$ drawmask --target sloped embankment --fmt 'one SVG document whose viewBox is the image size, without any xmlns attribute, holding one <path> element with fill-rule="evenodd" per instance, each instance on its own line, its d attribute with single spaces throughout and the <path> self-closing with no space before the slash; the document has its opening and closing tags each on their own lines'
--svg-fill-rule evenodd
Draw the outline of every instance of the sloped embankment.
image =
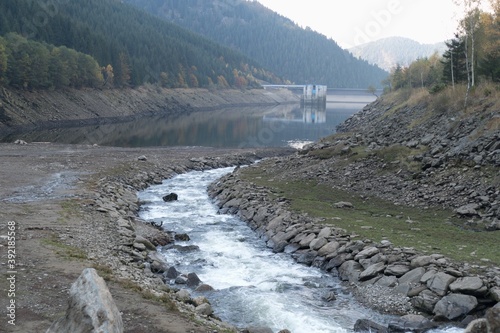
<svg viewBox="0 0 500 333">
<path fill-rule="evenodd" d="M 271 105 L 293 101 L 297 102 L 298 98 L 286 90 L 277 90 L 272 92 L 261 89 L 256 89 L 244 91 L 238 90 L 177 89 L 166 89 L 153 86 L 142 86 L 135 89 L 116 89 L 110 90 L 88 89 L 75 89 L 47 91 L 29 91 L 0 89 L 0 130 L 5 131 L 22 128 L 39 128 L 73 126 L 114 121 L 121 121 L 130 120 L 149 115 L 177 115 L 197 110 L 208 110 L 218 108 L 237 106 L 248 106 Z"/>
</svg>

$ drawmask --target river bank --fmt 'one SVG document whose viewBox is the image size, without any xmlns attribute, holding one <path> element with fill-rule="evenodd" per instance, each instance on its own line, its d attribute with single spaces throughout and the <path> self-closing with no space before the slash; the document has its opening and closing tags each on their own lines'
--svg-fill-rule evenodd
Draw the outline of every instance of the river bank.
<svg viewBox="0 0 500 333">
<path fill-rule="evenodd" d="M 126 332 L 208 332 L 230 330 L 228 326 L 214 318 L 197 314 L 193 305 L 186 303 L 164 284 L 160 277 L 145 269 L 145 263 L 150 261 L 152 249 L 138 243 L 162 245 L 172 241 L 165 233 L 137 219 L 138 200 L 136 192 L 177 173 L 235 165 L 249 164 L 259 158 L 291 153 L 289 149 L 233 150 L 194 148 L 146 148 L 140 149 L 32 143 L 26 145 L 0 144 L 0 162 L 2 173 L 0 184 L 0 199 L 1 235 L 7 235 L 8 220 L 14 222 L 16 227 L 16 285 L 15 302 L 16 326 L 8 324 L 6 317 L 0 322 L 0 330 L 8 332 L 43 332 L 66 311 L 69 288 L 84 268 L 93 267 L 104 278 L 121 313 Z M 2 251 L 2 271 L 6 273 L 7 251 Z M 4 293 L 9 289 L 7 279 L 1 279 L 0 288 Z M 9 297 L 1 297 L 2 308 L 6 308 Z M 7 237 L 1 237 L 2 248 L 7 248 Z"/>
</svg>

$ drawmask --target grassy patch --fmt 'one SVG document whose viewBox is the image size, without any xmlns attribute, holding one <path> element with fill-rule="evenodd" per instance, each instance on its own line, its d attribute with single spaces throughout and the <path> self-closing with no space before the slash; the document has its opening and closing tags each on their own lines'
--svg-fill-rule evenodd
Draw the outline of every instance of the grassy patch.
<svg viewBox="0 0 500 333">
<path fill-rule="evenodd" d="M 137 283 L 127 279 L 119 279 L 115 281 L 123 287 L 139 294 L 145 299 L 160 303 L 165 306 L 166 309 L 170 311 L 178 311 L 177 305 L 175 303 L 172 299 L 171 296 L 164 292 L 160 295 L 155 294 L 150 291 L 146 290 Z"/>
<path fill-rule="evenodd" d="M 98 264 L 94 264 L 92 267 L 97 271 L 98 275 L 102 277 L 105 281 L 111 281 L 113 277 L 113 273 L 112 269 L 107 266 Z"/>
<path fill-rule="evenodd" d="M 68 223 L 68 222 L 71 218 L 72 217 L 78 215 L 80 210 L 80 204 L 77 199 L 70 199 L 62 202 L 61 203 L 61 209 L 59 212 L 59 216 L 57 220 L 60 223 Z"/>
<path fill-rule="evenodd" d="M 66 259 L 74 259 L 83 260 L 87 259 L 86 253 L 81 249 L 63 243 L 57 238 L 54 236 L 47 239 L 43 239 L 42 242 L 45 245 L 53 249 L 57 254 Z"/>
<path fill-rule="evenodd" d="M 358 146 L 353 146 L 348 153 L 343 154 L 342 150 L 345 146 L 342 144 L 338 144 L 327 148 L 313 150 L 308 153 L 309 156 L 320 159 L 328 159 L 337 156 L 345 158 L 335 161 L 339 166 L 343 167 L 347 165 L 364 159 L 370 156 L 375 156 L 388 164 L 387 168 L 384 170 L 392 171 L 403 167 L 414 172 L 419 171 L 421 167 L 420 163 L 413 160 L 411 157 L 422 154 L 429 148 L 426 147 L 412 148 L 400 145 L 397 144 L 371 151 L 367 150 L 367 147 L 362 145 Z"/>
<path fill-rule="evenodd" d="M 159 296 L 149 291 L 142 291 L 142 297 L 149 300 L 163 304 L 169 311 L 178 311 L 178 309 L 175 303 L 170 296 L 164 293 L 160 295 Z"/>
<path fill-rule="evenodd" d="M 399 168 L 403 167 L 414 172 L 420 171 L 421 167 L 421 163 L 414 160 L 410 157 L 422 154 L 429 148 L 426 147 L 412 148 L 396 144 L 386 147 L 384 147 L 373 152 L 375 155 L 387 163 L 388 163 L 394 167 L 391 169 Z"/>
<path fill-rule="evenodd" d="M 260 172 L 256 167 L 242 172 L 244 178 L 257 184 L 270 188 L 277 195 L 290 199 L 293 210 L 305 213 L 312 217 L 324 218 L 325 224 L 330 224 L 344 229 L 348 232 L 356 234 L 362 239 L 367 238 L 374 241 L 389 240 L 397 247 L 412 247 L 423 253 L 439 253 L 456 260 L 474 263 L 483 258 L 496 265 L 500 264 L 500 254 L 497 250 L 499 232 L 475 232 L 462 228 L 463 221 L 457 218 L 452 217 L 453 213 L 447 210 L 404 207 L 376 198 L 363 198 L 341 190 L 336 189 L 310 181 L 277 181 Z M 349 201 L 355 206 L 351 209 L 334 207 L 334 202 Z"/>
</svg>

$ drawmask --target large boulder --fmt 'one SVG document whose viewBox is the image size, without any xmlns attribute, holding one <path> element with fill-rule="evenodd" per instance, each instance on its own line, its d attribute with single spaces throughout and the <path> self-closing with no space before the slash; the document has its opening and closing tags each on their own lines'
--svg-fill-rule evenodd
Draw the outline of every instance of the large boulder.
<svg viewBox="0 0 500 333">
<path fill-rule="evenodd" d="M 362 266 L 357 262 L 353 260 L 350 260 L 345 262 L 338 268 L 339 276 L 343 281 L 356 282 L 362 270 Z"/>
<path fill-rule="evenodd" d="M 354 259 L 357 261 L 360 261 L 358 260 L 369 258 L 380 252 L 378 248 L 376 247 L 367 247 L 356 255 Z"/>
<path fill-rule="evenodd" d="M 488 291 L 487 287 L 484 284 L 482 279 L 478 277 L 463 277 L 458 279 L 449 285 L 450 292 L 480 296 L 484 296 Z"/>
<path fill-rule="evenodd" d="M 433 313 L 436 304 L 440 299 L 438 295 L 437 295 L 433 292 L 427 289 L 426 289 L 421 292 L 415 297 L 411 298 L 411 303 L 414 307 L 427 313 Z"/>
<path fill-rule="evenodd" d="M 470 322 L 463 333 L 483 333 L 488 332 L 487 325 L 487 321 L 484 317 L 479 319 L 473 320 L 474 321 Z"/>
<path fill-rule="evenodd" d="M 456 294 L 449 294 L 436 303 L 434 310 L 434 314 L 439 318 L 445 318 L 449 320 L 455 320 L 464 317 L 472 311 L 478 304 L 476 297 L 470 295 Z"/>
<path fill-rule="evenodd" d="M 426 332 L 432 329 L 437 327 L 437 324 L 433 322 L 421 315 L 409 314 L 397 319 L 389 323 L 388 328 L 389 332 L 394 333 L 399 332 L 403 333 L 410 332 Z"/>
<path fill-rule="evenodd" d="M 498 307 L 494 307 L 486 311 L 486 317 L 489 333 L 500 333 L 500 308 Z"/>
<path fill-rule="evenodd" d="M 399 283 L 403 283 L 414 284 L 420 282 L 421 277 L 426 273 L 425 268 L 421 267 L 417 267 L 419 268 L 414 268 L 413 270 L 409 271 L 399 278 Z"/>
<path fill-rule="evenodd" d="M 427 287 L 438 295 L 442 296 L 446 295 L 447 292 L 450 284 L 456 280 L 456 278 L 448 274 L 441 272 L 439 272 L 436 274 L 431 278 L 427 281 Z"/>
<path fill-rule="evenodd" d="M 398 277 L 400 277 L 410 271 L 410 267 L 408 265 L 404 264 L 392 264 L 388 266 L 384 272 L 384 274 L 388 275 L 392 275 Z"/>
<path fill-rule="evenodd" d="M 65 333 L 69 332 L 74 333 L 102 332 L 111 333 L 122 333 L 124 329 L 121 315 L 104 281 L 93 268 L 86 268 L 70 288 L 68 307 L 65 316 L 53 323 L 46 333 Z"/>
<path fill-rule="evenodd" d="M 178 200 L 178 196 L 177 194 L 172 192 L 172 193 L 169 194 L 164 196 L 162 199 L 164 200 L 162 201 L 169 202 Z"/>
<path fill-rule="evenodd" d="M 364 281 L 376 276 L 385 270 L 386 266 L 383 262 L 379 262 L 372 265 L 371 265 L 362 272 L 360 273 L 359 278 L 360 281 Z"/>
<path fill-rule="evenodd" d="M 377 323 L 368 319 L 358 319 L 355 324 L 354 327 L 354 332 L 363 332 L 382 333 L 387 333 L 388 329 L 384 326 Z"/>
</svg>

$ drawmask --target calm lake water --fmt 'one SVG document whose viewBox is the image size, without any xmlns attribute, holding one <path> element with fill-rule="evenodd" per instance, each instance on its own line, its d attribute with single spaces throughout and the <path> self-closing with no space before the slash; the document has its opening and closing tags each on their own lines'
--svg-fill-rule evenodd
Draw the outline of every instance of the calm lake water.
<svg viewBox="0 0 500 333">
<path fill-rule="evenodd" d="M 54 129 L 0 136 L 1 142 L 12 142 L 19 138 L 29 142 L 52 142 L 72 144 L 95 144 L 107 146 L 134 147 L 157 146 L 194 146 L 217 147 L 239 147 L 243 148 L 295 146 L 314 141 L 334 133 L 336 126 L 374 100 L 374 96 L 363 90 L 338 89 L 329 91 L 326 108 L 321 110 L 310 107 L 301 107 L 299 103 L 266 107 L 249 107 L 227 108 L 215 111 L 196 112 L 178 117 L 152 117 L 121 123 Z"/>
</svg>

